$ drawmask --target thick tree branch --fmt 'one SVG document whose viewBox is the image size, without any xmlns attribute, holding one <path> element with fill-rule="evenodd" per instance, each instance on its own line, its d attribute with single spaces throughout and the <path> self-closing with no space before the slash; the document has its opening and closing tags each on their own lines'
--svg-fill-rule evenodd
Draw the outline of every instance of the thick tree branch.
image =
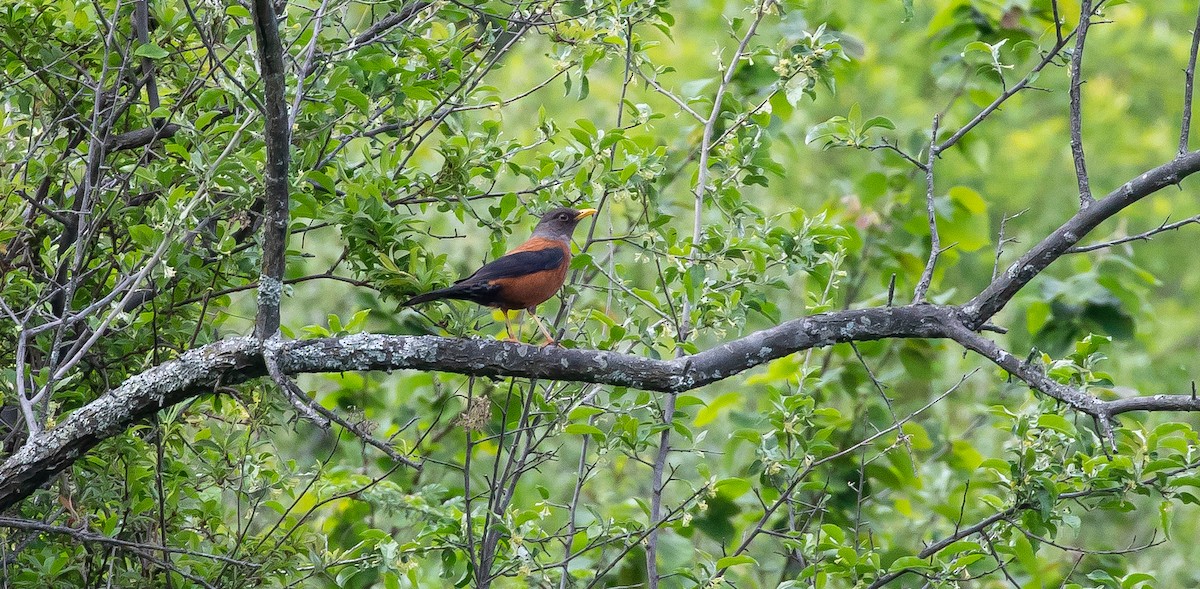
<svg viewBox="0 0 1200 589">
<path fill-rule="evenodd" d="M 283 47 L 280 40 L 275 10 L 271 0 L 254 0 L 254 19 L 260 74 L 264 82 L 265 138 L 267 157 L 264 174 L 264 210 L 265 216 L 262 264 L 255 332 L 258 339 L 266 339 L 276 334 L 280 324 L 280 312 L 289 220 L 289 196 L 288 178 L 290 137 L 283 57 Z"/>
<path fill-rule="evenodd" d="M 797 351 L 842 342 L 901 337 L 939 337 L 946 333 L 946 321 L 953 321 L 953 308 L 928 305 L 843 311 L 794 320 L 694 355 L 666 361 L 610 352 L 532 346 L 510 342 L 418 336 L 358 335 L 341 338 L 264 342 L 252 337 L 225 340 L 192 350 L 175 359 L 136 375 L 108 393 L 70 414 L 55 427 L 39 433 L 0 466 L 0 511 L 12 506 L 92 447 L 160 409 L 215 390 L 267 375 L 263 352 L 269 344 L 283 374 L 405 369 L 434 370 L 481 376 L 508 376 L 597 383 L 664 392 L 680 392 L 700 387 Z"/>
<path fill-rule="evenodd" d="M 148 57 L 143 57 L 141 65 L 142 73 L 146 80 L 145 86 L 148 106 L 152 112 L 160 107 L 160 102 L 155 75 L 153 60 Z M 135 4 L 133 22 L 139 44 L 146 44 L 150 42 L 149 35 L 149 21 L 148 0 L 137 0 Z M 155 121 L 156 126 L 162 121 L 160 119 Z"/>
</svg>

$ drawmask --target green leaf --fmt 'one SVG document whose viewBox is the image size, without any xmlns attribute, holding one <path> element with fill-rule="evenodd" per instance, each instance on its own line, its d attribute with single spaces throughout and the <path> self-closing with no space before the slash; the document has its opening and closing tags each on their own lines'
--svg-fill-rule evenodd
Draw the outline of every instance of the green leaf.
<svg viewBox="0 0 1200 589">
<path fill-rule="evenodd" d="M 910 555 L 901 557 L 895 560 L 888 569 L 890 572 L 894 572 L 907 569 L 922 570 L 931 568 L 929 562 L 925 559 Z"/>
<path fill-rule="evenodd" d="M 875 116 L 865 122 L 860 129 L 860 132 L 865 132 L 873 128 L 881 128 L 890 130 L 894 130 L 896 128 L 894 123 L 888 118 L 881 116 Z"/>
<path fill-rule="evenodd" d="M 1053 414 L 1044 414 L 1039 417 L 1037 422 L 1038 427 L 1050 429 L 1069 435 L 1074 436 L 1076 432 L 1073 424 L 1061 415 Z"/>
<path fill-rule="evenodd" d="M 715 491 L 729 499 L 735 499 L 746 493 L 752 488 L 750 482 L 742 478 L 731 477 L 719 481 L 714 485 Z"/>
<path fill-rule="evenodd" d="M 849 135 L 849 128 L 848 121 L 845 117 L 839 116 L 835 116 L 811 128 L 805 136 L 805 144 L 811 144 L 820 139 L 842 139 Z"/>
<path fill-rule="evenodd" d="M 1026 536 L 1016 531 L 1013 541 L 1012 551 L 1018 561 L 1022 566 L 1027 574 L 1034 580 L 1034 587 L 1043 584 L 1041 570 L 1032 545 Z"/>
<path fill-rule="evenodd" d="M 236 18 L 247 19 L 251 19 L 252 16 L 249 10 L 239 4 L 230 4 L 225 8 L 225 13 L 229 16 Z"/>
<path fill-rule="evenodd" d="M 725 410 L 739 403 L 743 395 L 739 392 L 731 392 L 722 395 L 715 399 L 697 413 L 696 417 L 693 422 L 696 427 L 703 427 L 714 420 Z"/>
<path fill-rule="evenodd" d="M 169 54 L 166 50 L 151 42 L 146 44 L 140 45 L 134 52 L 135 56 L 153 59 L 162 59 L 168 57 Z"/>
<path fill-rule="evenodd" d="M 1121 582 L 1121 589 L 1132 589 L 1136 586 L 1143 583 L 1152 583 L 1156 581 L 1155 577 L 1146 573 L 1133 573 L 1126 576 Z"/>
<path fill-rule="evenodd" d="M 595 426 L 583 423 L 573 423 L 568 425 L 564 428 L 564 432 L 568 434 L 581 435 L 592 435 L 598 437 L 604 437 L 604 432 Z"/>
<path fill-rule="evenodd" d="M 744 564 L 753 564 L 757 565 L 758 563 L 755 559 L 747 555 L 740 555 L 736 556 L 731 556 L 722 558 L 717 561 L 716 566 L 717 569 L 723 569 L 734 566 Z"/>
<path fill-rule="evenodd" d="M 568 415 L 568 419 L 572 421 L 577 421 L 588 418 L 592 416 L 604 413 L 604 410 L 596 407 L 586 406 L 580 406 L 572 410 Z"/>
<path fill-rule="evenodd" d="M 337 89 L 335 93 L 337 97 L 354 105 L 360 111 L 367 111 L 369 107 L 369 100 L 367 96 L 357 89 L 350 86 L 342 86 Z"/>
</svg>

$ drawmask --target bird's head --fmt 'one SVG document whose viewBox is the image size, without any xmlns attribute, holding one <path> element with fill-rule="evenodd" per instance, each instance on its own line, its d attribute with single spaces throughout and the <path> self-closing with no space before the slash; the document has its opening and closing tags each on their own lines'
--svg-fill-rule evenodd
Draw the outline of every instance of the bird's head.
<svg viewBox="0 0 1200 589">
<path fill-rule="evenodd" d="M 543 214 L 533 233 L 534 237 L 539 237 L 569 241 L 579 221 L 596 213 L 597 209 L 584 209 L 580 210 L 564 207 L 553 209 Z"/>
</svg>

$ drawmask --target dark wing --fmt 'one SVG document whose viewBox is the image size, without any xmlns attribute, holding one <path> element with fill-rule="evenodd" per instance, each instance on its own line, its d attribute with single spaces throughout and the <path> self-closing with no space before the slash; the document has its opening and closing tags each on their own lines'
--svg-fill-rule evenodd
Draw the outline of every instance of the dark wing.
<svg viewBox="0 0 1200 589">
<path fill-rule="evenodd" d="M 543 249 L 527 251 L 519 251 L 505 255 L 481 267 L 472 275 L 457 282 L 456 284 L 489 282 L 496 279 L 521 277 L 540 272 L 558 269 L 564 262 L 564 251 L 558 247 L 548 247 Z"/>
</svg>

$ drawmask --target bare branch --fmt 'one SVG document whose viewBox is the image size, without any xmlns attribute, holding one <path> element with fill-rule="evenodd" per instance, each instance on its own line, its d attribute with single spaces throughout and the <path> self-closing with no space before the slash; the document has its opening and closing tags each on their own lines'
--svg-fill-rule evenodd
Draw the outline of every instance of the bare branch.
<svg viewBox="0 0 1200 589">
<path fill-rule="evenodd" d="M 705 123 L 706 119 L 689 106 L 684 100 L 659 84 L 656 79 L 648 75 L 639 68 L 634 70 L 644 81 L 662 95 L 666 97 L 676 104 L 682 110 L 691 116 L 698 122 Z"/>
<path fill-rule="evenodd" d="M 926 177 L 926 198 L 927 220 L 930 231 L 930 255 L 914 292 L 913 303 L 922 303 L 932 282 L 933 274 L 941 248 L 937 224 L 934 197 L 934 165 L 938 155 L 937 136 L 940 119 L 940 115 L 935 115 L 933 120 L 927 160 L 924 170 Z"/>
<path fill-rule="evenodd" d="M 223 340 L 194 350 L 131 378 L 112 391 L 63 418 L 56 427 L 31 436 L 29 442 L 0 465 L 0 511 L 11 506 L 92 447 L 123 430 L 130 423 L 189 398 L 268 374 L 262 354 L 264 345 L 275 346 L 281 374 L 403 369 L 436 370 L 481 376 L 513 376 L 616 385 L 663 392 L 680 392 L 703 386 L 796 351 L 842 342 L 874 340 L 890 337 L 938 337 L 947 332 L 944 323 L 953 321 L 952 308 L 921 304 L 916 306 L 843 311 L 794 320 L 694 355 L 665 361 L 611 352 L 531 346 L 512 342 L 362 334 L 343 338 L 265 342 L 252 337 Z"/>
<path fill-rule="evenodd" d="M 324 17 L 328 4 L 328 0 L 323 0 L 311 20 L 313 28 L 309 42 L 304 51 L 304 61 L 299 68 L 296 75 L 297 79 L 296 88 L 290 112 L 287 119 L 287 127 L 289 131 L 295 128 L 296 120 L 300 110 L 301 104 L 305 96 L 305 79 L 315 71 L 316 48 L 324 21 Z"/>
<path fill-rule="evenodd" d="M 1182 155 L 1188 151 L 1193 101 L 1194 77 L 1198 51 L 1200 51 L 1200 10 L 1198 10 L 1197 19 L 1193 31 L 1188 64 L 1185 73 L 1184 101 L 1182 115 L 1180 140 L 1178 153 Z"/>
<path fill-rule="evenodd" d="M 1129 546 L 1123 549 L 1089 549 L 1073 546 L 1069 546 L 1057 543 L 1051 539 L 1036 534 L 1024 528 L 1015 522 L 1009 521 L 1012 526 L 1030 539 L 1046 544 L 1067 552 L 1078 552 L 1091 555 L 1122 555 L 1135 553 L 1161 544 L 1167 540 L 1158 540 L 1156 534 L 1152 534 L 1151 539 L 1143 545 L 1136 545 L 1136 537 L 1134 537 Z"/>
<path fill-rule="evenodd" d="M 426 1 L 414 1 L 387 15 L 378 21 L 362 33 L 355 37 L 351 44 L 351 48 L 357 48 L 372 42 L 394 28 L 402 25 L 413 18 L 420 11 L 431 4 Z"/>
<path fill-rule="evenodd" d="M 879 144 L 865 147 L 865 149 L 872 151 L 883 150 L 888 150 L 894 152 L 918 169 L 922 171 L 927 171 L 927 166 L 913 157 L 893 143 L 889 142 L 886 138 Z"/>
<path fill-rule="evenodd" d="M 86 530 L 50 524 L 38 521 L 6 517 L 0 517 L 0 527 L 45 533 L 49 533 L 69 536 L 79 542 L 103 544 L 130 550 L 140 556 L 150 552 L 160 552 L 180 554 L 210 559 L 237 566 L 252 568 L 260 568 L 260 564 L 219 555 L 200 552 L 160 545 L 144 544 L 115 538 Z"/>
<path fill-rule="evenodd" d="M 1149 240 L 1154 236 L 1169 231 L 1177 229 L 1190 224 L 1200 223 L 1200 214 L 1180 221 L 1172 223 L 1163 222 L 1159 227 L 1138 234 L 1104 242 L 1082 246 L 1077 246 L 1070 249 L 1067 253 L 1080 253 L 1093 251 L 1135 241 L 1144 240 Z"/>
<path fill-rule="evenodd" d="M 169 123 L 161 126 L 157 125 L 126 132 L 109 137 L 104 148 L 112 152 L 143 147 L 161 139 L 172 137 L 182 128 L 179 124 Z"/>
<path fill-rule="evenodd" d="M 435 370 L 480 376 L 509 376 L 596 383 L 675 393 L 701 387 L 794 352 L 840 343 L 895 338 L 949 338 L 982 355 L 1044 393 L 1108 424 L 1116 414 L 1138 410 L 1171 411 L 1200 411 L 1200 401 L 1188 395 L 1138 397 L 1107 402 L 1054 381 L 959 322 L 965 317 L 961 308 L 924 304 L 840 311 L 793 320 L 696 354 L 665 361 L 612 352 L 532 346 L 502 341 L 362 334 L 341 338 L 267 342 L 250 337 L 224 340 L 187 352 L 180 357 L 139 374 L 103 396 L 68 415 L 55 427 L 30 436 L 30 441 L 0 465 L 0 510 L 11 507 L 85 452 L 137 420 L 189 398 L 265 375 L 263 345 L 274 345 L 282 374 L 404 369 Z"/>
<path fill-rule="evenodd" d="M 995 281 L 999 271 L 1000 260 L 1004 252 L 1004 246 L 1010 243 L 1017 243 L 1016 238 L 1007 238 L 1005 233 L 1007 223 L 1025 213 L 1029 209 L 1025 209 L 1012 215 L 1003 215 L 1001 219 L 995 251 L 993 269 L 991 280 Z"/>
<path fill-rule="evenodd" d="M 147 104 L 151 112 L 159 108 L 160 102 L 154 71 L 153 60 L 148 57 L 142 57 L 142 75 L 147 79 L 145 85 L 147 97 Z M 139 44 L 149 43 L 148 12 L 148 0 L 136 0 L 134 7 L 134 26 Z"/>
<path fill-rule="evenodd" d="M 1064 42 L 1062 28 L 1063 22 L 1061 17 L 1057 0 L 1052 0 L 1051 4 L 1052 6 L 1052 13 L 1054 21 L 1056 37 L 1057 40 L 1060 45 Z"/>
<path fill-rule="evenodd" d="M 1080 207 L 1085 208 L 1094 203 L 1085 162 L 1085 158 L 1082 142 L 1081 119 L 1081 95 L 1080 88 L 1082 84 L 1081 75 L 1082 61 L 1087 33 L 1090 26 L 1093 11 L 1091 0 L 1083 0 L 1081 4 L 1081 12 L 1079 24 L 1076 30 L 1075 46 L 1071 58 L 1069 98 L 1070 102 L 1069 114 L 1070 122 L 1070 141 L 1079 190 Z"/>
</svg>

